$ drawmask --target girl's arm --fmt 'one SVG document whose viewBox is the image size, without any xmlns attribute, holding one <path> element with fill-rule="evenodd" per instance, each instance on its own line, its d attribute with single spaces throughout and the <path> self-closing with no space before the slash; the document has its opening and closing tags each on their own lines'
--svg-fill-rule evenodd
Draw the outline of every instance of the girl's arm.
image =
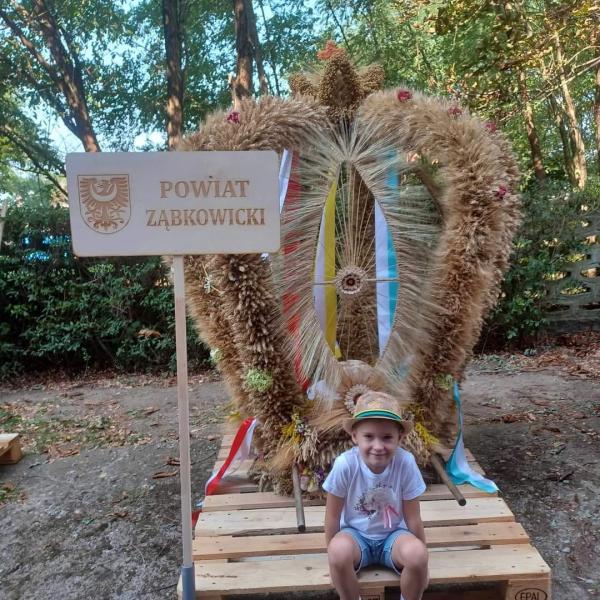
<svg viewBox="0 0 600 600">
<path fill-rule="evenodd" d="M 403 500 L 403 513 L 406 524 L 410 532 L 418 538 L 425 544 L 426 544 L 424 528 L 420 513 L 420 503 L 418 498 L 410 500 Z"/>
<path fill-rule="evenodd" d="M 334 495 L 328 492 L 326 500 L 325 523 L 324 522 L 325 534 L 325 538 L 327 546 L 333 537 L 339 532 L 341 515 L 345 501 L 345 499 Z"/>
</svg>

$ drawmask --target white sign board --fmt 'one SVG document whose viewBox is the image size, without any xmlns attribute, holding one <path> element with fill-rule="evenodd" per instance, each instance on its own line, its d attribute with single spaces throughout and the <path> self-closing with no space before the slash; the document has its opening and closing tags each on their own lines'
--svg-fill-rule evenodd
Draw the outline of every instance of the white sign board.
<svg viewBox="0 0 600 600">
<path fill-rule="evenodd" d="M 67 155 L 66 165 L 72 239 L 75 254 L 81 256 L 175 255 L 217 253 L 251 253 L 276 252 L 280 246 L 280 223 L 277 154 L 273 151 L 216 152 L 95 153 L 72 153 Z"/>
</svg>

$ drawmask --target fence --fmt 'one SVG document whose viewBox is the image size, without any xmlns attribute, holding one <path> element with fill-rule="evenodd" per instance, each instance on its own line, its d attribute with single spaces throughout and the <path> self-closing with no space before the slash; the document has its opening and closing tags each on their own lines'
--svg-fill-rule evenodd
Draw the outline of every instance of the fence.
<svg viewBox="0 0 600 600">
<path fill-rule="evenodd" d="M 600 212 L 595 212 L 582 218 L 581 226 L 575 234 L 585 243 L 580 254 L 575 256 L 573 261 L 566 264 L 561 272 L 552 280 L 547 282 L 548 295 L 546 316 L 551 330 L 593 329 L 600 330 Z"/>
</svg>

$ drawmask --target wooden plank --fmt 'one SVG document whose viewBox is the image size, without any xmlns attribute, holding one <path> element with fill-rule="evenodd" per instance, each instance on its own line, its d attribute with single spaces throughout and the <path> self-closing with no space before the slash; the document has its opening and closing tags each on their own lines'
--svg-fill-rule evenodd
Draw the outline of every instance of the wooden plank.
<svg viewBox="0 0 600 600">
<path fill-rule="evenodd" d="M 265 534 L 270 533 L 293 533 L 297 526 L 295 508 L 275 508 L 267 510 L 220 511 L 201 513 L 196 526 L 197 535 L 204 536 Z M 494 521 L 514 521 L 514 517 L 504 500 L 498 497 L 474 498 L 464 507 L 459 506 L 455 500 L 442 500 L 421 503 L 422 520 L 426 526 L 435 526 L 470 524 Z M 324 513 L 324 506 L 307 506 L 305 512 L 307 531 L 323 531 Z"/>
<path fill-rule="evenodd" d="M 13 433 L 0 433 L 0 464 L 16 464 L 22 457 L 22 452 L 19 439 L 21 435 Z"/>
<path fill-rule="evenodd" d="M 362 587 L 360 591 L 361 595 L 360 596 L 361 600 L 385 600 L 385 586 L 378 586 L 376 587 Z"/>
<path fill-rule="evenodd" d="M 18 439 L 19 434 L 13 433 L 0 433 L 0 454 L 8 450 L 11 445 L 14 441 Z"/>
<path fill-rule="evenodd" d="M 218 452 L 216 459 L 218 461 L 224 461 L 228 456 L 230 451 L 230 447 L 221 447 Z"/>
<path fill-rule="evenodd" d="M 218 496 L 208 496 L 204 499 L 203 506 L 203 512 L 219 511 L 226 510 L 237 510 L 281 508 L 290 507 L 294 506 L 294 502 L 293 497 L 281 496 L 273 492 L 254 492 L 256 493 L 234 494 L 222 494 Z M 314 499 L 304 498 L 304 506 L 324 505 L 324 499 L 318 498 Z"/>
<path fill-rule="evenodd" d="M 496 585 L 495 587 L 482 590 L 465 591 L 455 592 L 457 591 L 443 592 L 426 592 L 423 596 L 423 600 L 502 600 L 500 589 Z"/>
<path fill-rule="evenodd" d="M 551 596 L 551 580 L 549 575 L 542 578 L 526 580 L 511 580 L 506 583 L 503 592 L 502 600 L 550 600 Z"/>
<path fill-rule="evenodd" d="M 253 493 L 258 491 L 258 485 L 255 483 L 250 481 L 245 477 L 241 477 L 233 475 L 222 480 L 213 493 L 213 495 L 228 494 L 232 494 L 239 495 L 247 493 Z"/>
<path fill-rule="evenodd" d="M 242 594 L 332 589 L 326 557 L 300 556 L 289 560 L 265 560 L 232 564 L 209 561 L 196 563 L 196 589 L 198 598 L 208 595 Z M 430 584 L 436 584 L 531 579 L 548 576 L 550 569 L 536 550 L 528 544 L 493 546 L 487 549 L 434 552 L 430 553 Z M 398 586 L 399 578 L 392 570 L 369 568 L 360 573 L 359 578 L 362 587 L 366 589 L 376 586 Z"/>
<path fill-rule="evenodd" d="M 290 507 L 294 505 L 293 497 L 282 496 L 272 492 L 255 492 L 257 493 L 233 494 L 222 494 L 218 496 L 209 496 L 204 499 L 203 511 L 208 512 L 226 510 L 243 510 L 263 508 L 279 508 Z M 443 500 L 452 499 L 452 495 L 444 484 L 430 484 L 420 501 Z M 491 495 L 469 485 L 459 485 L 458 488 L 467 499 L 472 498 L 489 497 Z M 324 505 L 325 498 L 303 498 L 304 506 Z"/>
<path fill-rule="evenodd" d="M 323 532 L 313 533 L 236 537 L 230 536 L 196 537 L 193 544 L 193 552 L 194 560 L 203 560 L 223 558 L 236 559 L 247 557 L 318 553 L 325 552 L 326 546 Z M 428 548 L 493 545 L 526 543 L 530 540 L 520 524 L 513 522 L 492 522 L 473 525 L 438 527 L 429 527 L 425 530 Z"/>
<path fill-rule="evenodd" d="M 254 458 L 250 458 L 241 462 L 239 466 L 234 473 L 240 477 L 247 476 L 248 471 L 252 466 L 254 462 Z M 219 470 L 225 461 L 223 460 L 217 460 L 213 467 L 213 473 Z"/>
<path fill-rule="evenodd" d="M 227 433 L 223 435 L 221 443 L 221 448 L 230 448 L 232 445 L 235 435 L 236 434 L 231 433 Z"/>
</svg>

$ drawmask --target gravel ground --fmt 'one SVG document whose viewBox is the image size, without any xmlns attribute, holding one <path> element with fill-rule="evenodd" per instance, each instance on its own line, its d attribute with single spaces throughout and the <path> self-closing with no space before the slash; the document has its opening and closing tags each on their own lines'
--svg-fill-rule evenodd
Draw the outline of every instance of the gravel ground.
<svg viewBox="0 0 600 600">
<path fill-rule="evenodd" d="M 174 599 L 181 560 L 176 395 L 174 380 L 132 376 L 71 381 L 30 383 L 18 389 L 0 389 L 0 430 L 23 429 L 26 455 L 16 466 L 0 466 L 0 532 L 0 599 Z M 477 360 L 470 368 L 463 394 L 466 423 L 466 443 L 501 489 L 503 495 L 553 570 L 553 597 L 560 600 L 589 600 L 600 597 L 600 395 L 598 381 L 555 368 L 528 372 L 495 356 Z M 192 487 L 198 500 L 217 453 L 218 425 L 228 412 L 226 391 L 216 377 L 209 373 L 190 379 Z"/>
</svg>

